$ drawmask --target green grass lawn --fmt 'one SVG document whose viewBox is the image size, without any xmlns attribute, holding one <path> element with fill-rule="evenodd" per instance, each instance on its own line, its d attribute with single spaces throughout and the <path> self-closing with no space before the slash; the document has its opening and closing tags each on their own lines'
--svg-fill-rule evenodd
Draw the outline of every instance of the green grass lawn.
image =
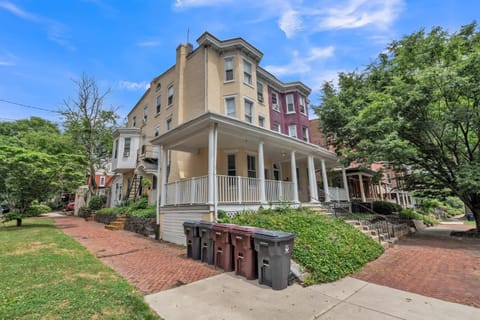
<svg viewBox="0 0 480 320">
<path fill-rule="evenodd" d="M 475 221 L 464 221 L 465 226 L 466 225 L 470 225 L 475 226 L 476 225 Z"/>
<path fill-rule="evenodd" d="M 383 251 L 383 247 L 370 237 L 362 233 L 341 219 L 291 209 L 288 213 L 276 213 L 242 214 L 228 220 L 237 224 L 255 226 L 267 229 L 285 231 L 297 234 L 294 244 L 293 258 L 311 273 L 305 280 L 305 284 L 310 284 L 333 281 L 344 277 L 349 274 L 359 270 L 364 264 L 377 258 Z"/>
<path fill-rule="evenodd" d="M 24 226 L 17 228 L 14 221 L 0 225 L 0 319 L 158 319 L 134 288 L 111 269 L 103 264 L 77 242 L 56 228 L 52 219 L 44 218 L 33 218 L 23 220 Z"/>
</svg>

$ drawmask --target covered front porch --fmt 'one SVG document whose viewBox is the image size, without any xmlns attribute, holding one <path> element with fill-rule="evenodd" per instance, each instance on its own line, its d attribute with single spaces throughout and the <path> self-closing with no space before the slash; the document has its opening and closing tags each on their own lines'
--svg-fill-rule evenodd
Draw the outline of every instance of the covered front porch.
<svg viewBox="0 0 480 320">
<path fill-rule="evenodd" d="M 288 202 L 294 205 L 307 202 L 312 203 L 339 201 L 349 201 L 345 171 L 343 173 L 345 183 L 344 188 L 330 188 L 328 183 L 322 183 L 322 191 L 318 187 L 317 180 L 327 181 L 327 169 L 339 166 L 335 154 L 325 149 L 298 139 L 294 138 L 232 118 L 212 113 L 206 113 L 167 132 L 151 142 L 160 146 L 159 186 L 160 192 L 160 208 L 172 206 L 182 206 L 209 205 L 213 212 L 226 207 L 231 208 L 238 206 L 244 208 L 269 204 L 273 205 Z"/>
</svg>

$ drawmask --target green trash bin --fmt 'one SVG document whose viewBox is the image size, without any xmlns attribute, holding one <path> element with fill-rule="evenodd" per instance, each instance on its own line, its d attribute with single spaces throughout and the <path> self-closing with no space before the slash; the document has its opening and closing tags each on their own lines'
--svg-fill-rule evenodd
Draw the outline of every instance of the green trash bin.
<svg viewBox="0 0 480 320">
<path fill-rule="evenodd" d="M 278 231 L 266 230 L 260 230 L 253 233 L 254 246 L 258 256 L 257 268 L 258 272 L 258 278 L 259 284 L 264 284 L 270 286 L 275 290 L 280 290 L 285 289 L 288 285 L 288 281 L 290 270 L 290 261 L 294 243 L 295 234 Z"/>
<path fill-rule="evenodd" d="M 214 256 L 215 242 L 212 237 L 212 228 L 214 223 L 209 221 L 199 221 L 199 234 L 201 241 L 201 261 L 209 264 L 210 265 L 214 265 Z"/>
<path fill-rule="evenodd" d="M 201 256 L 200 245 L 201 242 L 199 234 L 199 222 L 197 221 L 190 220 L 183 223 L 185 236 L 186 236 L 187 253 L 187 257 L 196 260 L 200 260 Z"/>
</svg>

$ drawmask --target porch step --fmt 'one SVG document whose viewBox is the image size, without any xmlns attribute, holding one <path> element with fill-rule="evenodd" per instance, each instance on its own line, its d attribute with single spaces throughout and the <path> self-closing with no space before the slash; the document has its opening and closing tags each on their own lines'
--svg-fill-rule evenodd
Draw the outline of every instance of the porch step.
<svg viewBox="0 0 480 320">
<path fill-rule="evenodd" d="M 320 205 L 310 204 L 306 204 L 308 205 L 303 205 L 303 207 L 308 209 L 314 212 L 314 213 L 321 214 L 330 214 L 330 212 L 326 209 L 324 208 Z"/>
<path fill-rule="evenodd" d="M 105 228 L 109 230 L 123 230 L 124 228 L 125 223 L 126 219 L 125 217 L 120 217 L 113 221 L 111 222 L 107 225 L 105 225 Z"/>
</svg>

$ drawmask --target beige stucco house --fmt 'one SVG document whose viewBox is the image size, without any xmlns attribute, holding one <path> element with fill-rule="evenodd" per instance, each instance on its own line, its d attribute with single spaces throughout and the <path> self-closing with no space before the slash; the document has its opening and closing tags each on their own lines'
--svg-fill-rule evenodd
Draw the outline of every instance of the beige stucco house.
<svg viewBox="0 0 480 320">
<path fill-rule="evenodd" d="M 157 203 L 157 221 L 160 225 L 160 235 L 165 240 L 177 243 L 184 243 L 182 222 L 189 219 L 214 219 L 219 209 L 229 213 L 288 202 L 294 205 L 319 205 L 320 193 L 322 201 L 348 200 L 348 191 L 343 188 L 330 188 L 326 182 L 328 169 L 340 166 L 334 153 L 309 142 L 308 96 L 311 90 L 301 82 L 282 82 L 259 65 L 264 54 L 242 38 L 220 40 L 207 32 L 198 38 L 196 50 L 191 44 L 178 45 L 175 65 L 152 80 L 149 88 L 128 115 L 128 127 L 119 129 L 114 133 L 113 170 L 119 174 L 113 185 L 111 204 L 118 205 L 122 200 L 137 196 L 140 192 L 148 194 L 150 203 Z M 315 174 L 320 167 L 320 174 Z"/>
</svg>

